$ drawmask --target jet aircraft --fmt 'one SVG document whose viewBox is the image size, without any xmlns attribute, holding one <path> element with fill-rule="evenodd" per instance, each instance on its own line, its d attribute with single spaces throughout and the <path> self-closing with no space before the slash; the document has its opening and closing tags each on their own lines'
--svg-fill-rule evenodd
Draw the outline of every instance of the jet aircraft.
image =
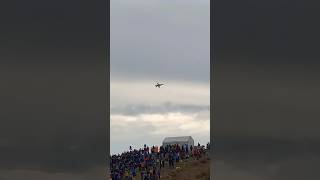
<svg viewBox="0 0 320 180">
<path fill-rule="evenodd" d="M 158 83 L 154 86 L 160 88 L 160 86 L 164 85 L 165 84 L 160 84 Z"/>
</svg>

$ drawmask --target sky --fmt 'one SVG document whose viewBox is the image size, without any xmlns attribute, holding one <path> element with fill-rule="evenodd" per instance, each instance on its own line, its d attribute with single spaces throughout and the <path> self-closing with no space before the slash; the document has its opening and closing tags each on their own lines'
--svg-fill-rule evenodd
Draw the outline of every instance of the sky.
<svg viewBox="0 0 320 180">
<path fill-rule="evenodd" d="M 138 0 L 133 2 L 129 0 L 112 0 L 110 6 L 110 26 L 110 99 L 110 136 L 111 153 L 120 153 L 128 149 L 130 145 L 135 148 L 141 148 L 144 144 L 151 145 L 161 145 L 163 139 L 168 136 L 192 136 L 196 142 L 203 144 L 209 142 L 210 138 L 210 40 L 210 8 L 209 0 L 196 1 L 192 0 L 150 0 Z M 159 89 L 154 86 L 156 82 L 166 84 Z"/>
</svg>

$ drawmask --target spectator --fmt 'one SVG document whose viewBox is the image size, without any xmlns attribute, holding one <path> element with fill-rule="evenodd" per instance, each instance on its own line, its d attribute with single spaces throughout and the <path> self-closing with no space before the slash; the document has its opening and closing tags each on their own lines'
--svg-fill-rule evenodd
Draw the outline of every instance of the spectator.
<svg viewBox="0 0 320 180">
<path fill-rule="evenodd" d="M 161 169 L 165 167 L 166 160 L 169 164 L 169 167 L 174 168 L 179 161 L 188 158 L 189 150 L 188 144 L 184 146 L 174 145 L 160 146 L 160 149 L 156 146 L 150 146 L 150 149 L 145 143 L 144 148 L 136 149 L 132 149 L 131 145 L 130 148 L 129 146 L 130 151 L 115 155 L 110 156 L 110 178 L 113 180 L 131 179 L 137 176 L 138 170 L 141 176 L 141 180 L 154 180 L 160 178 Z M 204 146 L 199 147 L 199 143 L 197 148 L 190 146 L 190 150 L 194 155 L 197 160 L 201 157 L 201 153 L 205 153 Z M 209 147 L 210 143 L 206 146 Z"/>
</svg>

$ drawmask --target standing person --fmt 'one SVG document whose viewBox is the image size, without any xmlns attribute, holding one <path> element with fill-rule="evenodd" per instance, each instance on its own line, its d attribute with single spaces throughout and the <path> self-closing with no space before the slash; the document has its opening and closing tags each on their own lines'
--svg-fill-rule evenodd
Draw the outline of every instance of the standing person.
<svg viewBox="0 0 320 180">
<path fill-rule="evenodd" d="M 148 168 L 149 167 L 145 168 L 144 175 L 144 180 L 149 180 L 150 174 L 148 173 L 150 173 Z"/>
<path fill-rule="evenodd" d="M 177 162 L 181 161 L 180 160 L 180 153 L 178 151 L 177 156 Z"/>
<path fill-rule="evenodd" d="M 168 159 L 169 165 L 170 168 L 172 164 L 171 159 L 172 159 L 171 156 L 171 151 L 168 155 Z"/>
<path fill-rule="evenodd" d="M 187 155 L 189 153 L 189 149 L 188 144 L 186 144 L 186 149 L 185 147 L 186 150 Z"/>
<path fill-rule="evenodd" d="M 121 180 L 121 176 L 119 172 L 116 172 L 115 176 L 115 180 Z"/>
<path fill-rule="evenodd" d="M 170 165 L 173 169 L 174 167 L 174 155 L 172 150 L 169 156 L 169 160 L 171 165 Z"/>
<path fill-rule="evenodd" d="M 174 169 L 176 162 L 176 152 L 173 152 L 172 157 L 172 166 Z"/>
<path fill-rule="evenodd" d="M 165 161 L 164 153 L 161 153 L 160 156 L 160 170 L 162 166 L 164 169 L 164 162 L 165 164 L 164 159 Z"/>
<path fill-rule="evenodd" d="M 159 154 L 156 159 L 156 167 L 161 167 L 160 156 Z"/>
<path fill-rule="evenodd" d="M 168 155 L 169 165 L 170 168 L 172 165 L 172 158 L 171 151 Z"/>
<path fill-rule="evenodd" d="M 146 179 L 145 178 L 145 172 L 144 168 L 142 168 L 140 173 L 141 179 L 142 180 Z"/>
<path fill-rule="evenodd" d="M 136 175 L 136 169 L 133 165 L 131 172 L 133 177 L 137 176 Z"/>
<path fill-rule="evenodd" d="M 185 152 L 185 148 L 186 144 L 184 145 L 182 145 L 181 148 L 181 152 Z"/>
<path fill-rule="evenodd" d="M 165 155 L 165 162 L 166 160 L 169 164 L 168 164 L 170 167 L 170 162 L 169 159 L 170 161 L 169 156 L 170 152 L 168 151 Z"/>
<path fill-rule="evenodd" d="M 159 168 L 157 170 L 158 179 L 160 179 L 160 175 L 162 174 L 160 174 L 161 172 Z"/>
<path fill-rule="evenodd" d="M 132 174 L 129 174 L 128 178 L 126 179 L 130 180 L 133 180 L 133 178 Z"/>
<path fill-rule="evenodd" d="M 155 167 L 153 167 L 152 175 L 152 179 L 155 180 L 157 179 L 157 172 Z"/>
<path fill-rule="evenodd" d="M 196 153 L 195 151 L 196 155 L 196 160 L 199 160 L 200 154 L 200 149 L 196 149 Z"/>
</svg>

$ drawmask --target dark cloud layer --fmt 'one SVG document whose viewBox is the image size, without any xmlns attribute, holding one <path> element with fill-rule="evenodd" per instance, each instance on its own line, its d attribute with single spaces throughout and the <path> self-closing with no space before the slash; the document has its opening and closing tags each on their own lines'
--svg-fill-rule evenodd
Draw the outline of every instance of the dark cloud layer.
<svg viewBox="0 0 320 180">
<path fill-rule="evenodd" d="M 110 112 L 112 114 L 135 115 L 161 113 L 159 114 L 174 112 L 191 113 L 195 113 L 203 111 L 209 111 L 210 106 L 191 105 L 187 105 L 173 104 L 169 102 L 168 102 L 161 105 L 155 106 L 148 105 L 142 104 L 133 104 L 120 107 L 120 106 L 115 107 L 111 107 Z"/>
</svg>

